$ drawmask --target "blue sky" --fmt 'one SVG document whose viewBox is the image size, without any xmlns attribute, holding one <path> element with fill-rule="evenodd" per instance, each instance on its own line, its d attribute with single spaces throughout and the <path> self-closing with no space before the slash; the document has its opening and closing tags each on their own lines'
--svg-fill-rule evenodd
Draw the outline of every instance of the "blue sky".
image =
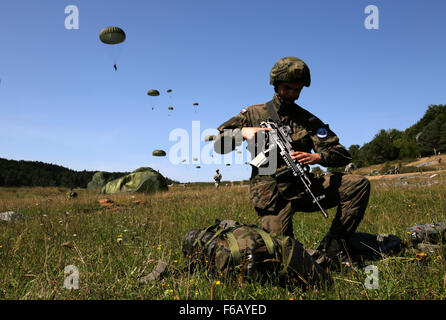
<svg viewBox="0 0 446 320">
<path fill-rule="evenodd" d="M 39 161 L 57 164 L 76 170 L 132 171 L 142 166 L 150 166 L 170 178 L 182 181 L 211 181 L 216 168 L 220 168 L 224 180 L 249 179 L 250 168 L 244 163 L 251 155 L 242 147 L 243 162 L 235 152 L 231 161 L 214 155 L 214 161 L 221 160 L 221 164 L 204 164 L 201 158 L 195 164 L 192 137 L 193 121 L 199 121 L 200 133 L 215 128 L 247 106 L 272 99 L 273 89 L 269 84 L 269 71 L 276 61 L 285 56 L 298 56 L 310 66 L 313 84 L 303 90 L 297 103 L 330 125 L 344 146 L 367 143 L 381 129 L 406 129 L 422 117 L 429 104 L 445 104 L 446 44 L 446 2 L 441 0 L 413 1 L 309 0 L 179 1 L 111 1 L 44 0 L 40 1 L 4 0 L 0 3 L 0 31 L 2 41 L 0 47 L 0 158 Z M 190 147 L 187 162 L 175 164 L 168 157 L 152 157 L 153 149 L 171 150 L 179 141 L 169 141 L 169 135 L 176 129 L 189 133 Z M 106 26 L 120 26 L 127 34 L 126 42 L 115 46 L 105 45 L 99 41 L 99 31 Z M 375 5 L 379 11 L 379 29 L 368 30 L 363 23 L 369 14 L 364 12 L 367 5 Z M 75 5 L 79 12 L 79 29 L 65 29 L 65 7 Z M 145 94 L 151 88 L 160 90 L 161 96 L 154 98 Z M 203 152 L 207 145 L 203 140 L 198 151 Z M 112 68 L 116 61 L 118 72 Z"/>
</svg>

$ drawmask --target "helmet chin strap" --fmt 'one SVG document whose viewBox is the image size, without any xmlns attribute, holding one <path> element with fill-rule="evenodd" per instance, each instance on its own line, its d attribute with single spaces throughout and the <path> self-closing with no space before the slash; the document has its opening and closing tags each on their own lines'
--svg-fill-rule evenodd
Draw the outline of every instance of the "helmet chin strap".
<svg viewBox="0 0 446 320">
<path fill-rule="evenodd" d="M 291 105 L 295 102 L 287 102 L 277 91 L 275 94 L 277 97 L 281 105 Z"/>
<path fill-rule="evenodd" d="M 277 92 L 275 94 L 281 104 L 284 104 L 285 102 L 285 101 L 281 95 Z"/>
</svg>

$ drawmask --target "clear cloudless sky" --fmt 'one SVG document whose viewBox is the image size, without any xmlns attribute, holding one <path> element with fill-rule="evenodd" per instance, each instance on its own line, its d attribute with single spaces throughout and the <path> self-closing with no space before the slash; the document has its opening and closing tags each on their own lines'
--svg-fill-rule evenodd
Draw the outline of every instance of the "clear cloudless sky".
<svg viewBox="0 0 446 320">
<path fill-rule="evenodd" d="M 250 167 L 244 163 L 250 159 L 250 153 L 242 146 L 243 162 L 232 152 L 232 160 L 213 153 L 213 160 L 221 163 L 206 164 L 193 149 L 193 123 L 201 138 L 247 106 L 268 101 L 273 97 L 273 88 L 269 84 L 269 71 L 277 60 L 286 56 L 298 56 L 310 66 L 312 81 L 310 88 L 304 88 L 297 103 L 330 125 L 344 146 L 368 143 L 381 128 L 404 130 L 420 119 L 431 104 L 445 104 L 446 82 L 446 0 L 376 0 L 242 0 L 164 0 L 160 1 L 66 0 L 1 0 L 0 8 L 0 158 L 48 162 L 77 170 L 131 171 L 143 166 L 151 166 L 165 176 L 182 182 L 211 181 L 216 168 L 220 169 L 224 180 L 249 179 Z M 108 26 L 119 26 L 127 33 L 125 42 L 114 46 L 103 44 L 99 39 L 100 30 Z M 179 146 L 180 140 L 169 139 L 170 133 L 182 131 L 190 137 L 184 141 L 189 154 L 185 162 L 172 163 L 169 151 Z M 79 14 L 79 29 L 67 29 L 65 7 L 75 5 Z M 380 29 L 366 29 L 364 22 L 371 13 L 364 13 L 367 5 L 376 5 Z M 165 157 L 152 157 L 153 149 L 163 149 L 169 154 Z M 158 89 L 161 94 L 157 97 L 147 96 L 148 89 Z M 201 140 L 199 152 L 203 152 L 208 144 Z M 112 69 L 115 62 L 119 70 Z"/>
</svg>

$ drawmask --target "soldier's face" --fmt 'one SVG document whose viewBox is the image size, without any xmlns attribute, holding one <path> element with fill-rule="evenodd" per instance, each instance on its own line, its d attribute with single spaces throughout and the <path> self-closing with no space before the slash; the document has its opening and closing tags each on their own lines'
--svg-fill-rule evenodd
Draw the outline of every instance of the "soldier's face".
<svg viewBox="0 0 446 320">
<path fill-rule="evenodd" d="M 303 87 L 303 83 L 291 82 L 283 82 L 278 84 L 277 88 L 277 92 L 282 98 L 285 102 L 293 103 L 294 101 L 298 99 L 301 91 Z"/>
</svg>

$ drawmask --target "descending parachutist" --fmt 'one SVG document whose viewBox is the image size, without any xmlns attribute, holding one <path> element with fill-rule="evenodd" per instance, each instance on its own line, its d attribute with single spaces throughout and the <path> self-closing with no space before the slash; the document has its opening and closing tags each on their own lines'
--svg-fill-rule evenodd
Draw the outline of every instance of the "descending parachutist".
<svg viewBox="0 0 446 320">
<path fill-rule="evenodd" d="M 117 65 L 115 63 L 114 66 L 113 66 L 115 70 L 116 72 L 117 70 Z"/>
</svg>

